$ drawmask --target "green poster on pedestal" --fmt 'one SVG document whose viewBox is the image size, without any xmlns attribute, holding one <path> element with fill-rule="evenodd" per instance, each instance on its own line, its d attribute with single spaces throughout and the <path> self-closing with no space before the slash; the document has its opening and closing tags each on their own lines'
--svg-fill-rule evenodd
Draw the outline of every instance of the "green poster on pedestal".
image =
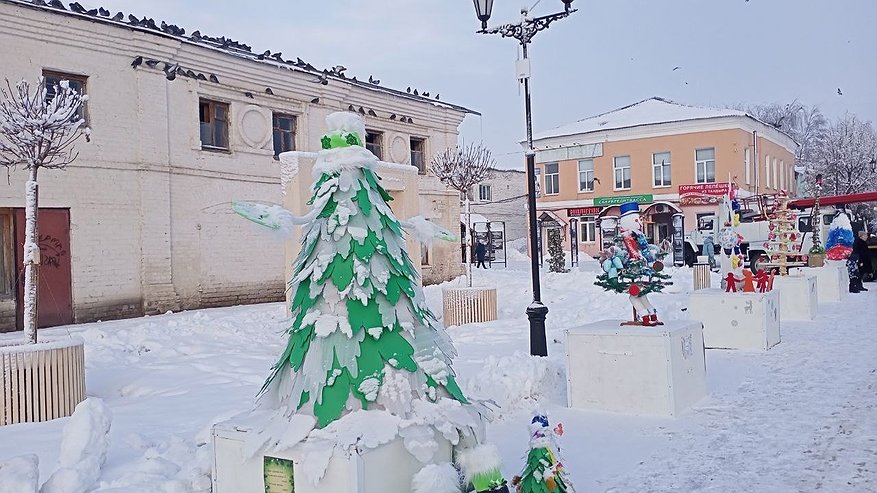
<svg viewBox="0 0 877 493">
<path fill-rule="evenodd" d="M 263 469 L 264 477 L 265 493 L 294 493 L 295 489 L 294 484 L 294 475 L 293 460 L 265 456 Z"/>
</svg>

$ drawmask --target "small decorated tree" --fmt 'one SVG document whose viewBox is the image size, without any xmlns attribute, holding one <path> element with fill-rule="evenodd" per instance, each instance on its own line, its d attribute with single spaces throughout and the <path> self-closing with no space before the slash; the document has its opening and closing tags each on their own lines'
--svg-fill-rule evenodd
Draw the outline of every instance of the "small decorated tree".
<svg viewBox="0 0 877 493">
<path fill-rule="evenodd" d="M 771 258 L 769 262 L 762 264 L 762 266 L 778 268 L 780 277 L 788 275 L 788 268 L 806 265 L 802 262 L 790 261 L 790 257 L 797 257 L 798 255 L 794 246 L 797 236 L 795 226 L 795 218 L 793 212 L 787 207 L 790 199 L 785 192 L 781 192 L 777 199 L 774 210 L 768 214 L 769 222 L 768 240 L 765 244 L 766 254 Z"/>
<path fill-rule="evenodd" d="M 810 266 L 817 267 L 822 266 L 825 250 L 821 241 L 821 232 L 822 224 L 820 204 L 820 199 L 822 188 L 822 175 L 817 173 L 816 177 L 814 190 L 815 194 L 815 201 L 811 216 L 812 238 L 812 245 L 809 251 L 809 257 L 808 262 Z"/>
<path fill-rule="evenodd" d="M 84 135 L 87 140 L 91 130 L 85 127 L 82 108 L 88 97 L 71 88 L 68 81 L 62 81 L 56 86 L 48 86 L 43 78 L 35 87 L 23 80 L 17 83 L 14 88 L 7 79 L 5 88 L 0 90 L 0 165 L 10 168 L 21 166 L 30 173 L 25 186 L 26 190 L 25 213 L 26 217 L 24 251 L 22 257 L 25 265 L 23 310 L 24 334 L 27 343 L 33 344 L 37 343 L 37 296 L 40 255 L 37 215 L 38 209 L 38 189 L 37 176 L 40 169 L 63 169 L 79 156 L 75 148 L 75 142 Z"/>
<path fill-rule="evenodd" d="M 562 435 L 563 431 L 562 424 L 552 429 L 546 416 L 542 415 L 536 415 L 529 426 L 530 432 L 529 449 L 525 466 L 520 476 L 514 478 L 513 484 L 519 493 L 566 493 L 574 491 L 563 464 L 560 454 L 560 449 L 557 443 L 557 436 Z"/>
<path fill-rule="evenodd" d="M 826 257 L 831 260 L 846 260 L 852 251 L 853 239 L 853 235 L 852 226 L 848 216 L 843 212 L 839 212 L 830 225 L 826 241 Z"/>
<path fill-rule="evenodd" d="M 560 227 L 555 227 L 547 229 L 547 246 L 550 257 L 549 262 L 549 272 L 567 272 L 565 266 L 565 253 L 563 247 L 561 231 Z"/>
<path fill-rule="evenodd" d="M 657 319 L 657 312 L 648 299 L 649 294 L 663 291 L 664 287 L 673 283 L 666 281 L 671 277 L 664 273 L 662 259 L 668 254 L 649 244 L 642 233 L 638 203 L 621 204 L 620 233 L 614 239 L 614 245 L 604 251 L 601 257 L 602 274 L 597 277 L 595 284 L 609 291 L 628 294 L 631 303 L 636 313 L 634 324 L 649 326 L 664 325 Z"/>
</svg>

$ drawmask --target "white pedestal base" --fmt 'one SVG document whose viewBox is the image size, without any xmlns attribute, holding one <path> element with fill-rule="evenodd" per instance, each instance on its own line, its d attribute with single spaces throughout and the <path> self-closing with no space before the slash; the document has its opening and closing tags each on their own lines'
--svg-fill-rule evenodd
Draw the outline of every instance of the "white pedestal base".
<svg viewBox="0 0 877 493">
<path fill-rule="evenodd" d="M 849 275 L 845 263 L 839 263 L 835 261 L 827 261 L 823 267 L 790 269 L 795 274 L 815 276 L 817 280 L 817 298 L 819 303 L 832 302 L 840 302 L 845 298 L 849 291 Z"/>
<path fill-rule="evenodd" d="M 299 473 L 299 462 L 293 461 L 294 481 L 294 493 L 410 493 L 412 477 L 425 466 L 406 450 L 400 437 L 393 441 L 374 449 L 355 450 L 348 454 L 336 452 L 331 459 L 323 479 L 315 486 L 305 475 Z M 293 460 L 292 455 L 287 451 L 269 451 L 244 460 L 242 449 L 247 436 L 252 431 L 245 426 L 238 426 L 232 420 L 214 425 L 212 435 L 214 447 L 213 493 L 265 493 L 264 456 Z M 452 452 L 450 442 L 436 438 L 441 447 L 436 456 L 441 461 L 451 462 Z"/>
<path fill-rule="evenodd" d="M 690 293 L 688 311 L 690 319 L 703 323 L 703 337 L 705 348 L 759 350 L 767 350 L 780 342 L 779 295 L 777 291 L 762 293 L 727 293 L 718 289 L 707 289 Z"/>
<path fill-rule="evenodd" d="M 706 395 L 705 369 L 702 327 L 699 322 L 673 321 L 658 327 L 620 326 L 621 320 L 598 322 L 566 331 L 568 406 L 578 408 L 635 414 L 676 416 Z"/>
<path fill-rule="evenodd" d="M 817 280 L 815 276 L 790 275 L 774 277 L 774 289 L 779 291 L 780 311 L 780 321 L 792 320 L 809 321 L 815 317 L 818 305 L 817 288 Z"/>
</svg>

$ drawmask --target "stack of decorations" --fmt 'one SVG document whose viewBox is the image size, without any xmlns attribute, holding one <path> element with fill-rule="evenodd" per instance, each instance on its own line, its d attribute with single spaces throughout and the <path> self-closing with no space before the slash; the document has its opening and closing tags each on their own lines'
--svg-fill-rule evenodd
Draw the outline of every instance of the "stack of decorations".
<svg viewBox="0 0 877 493">
<path fill-rule="evenodd" d="M 826 251 L 826 257 L 830 260 L 846 260 L 852 252 L 853 236 L 852 226 L 848 216 L 841 211 L 834 219 L 830 225 L 825 247 Z"/>
<path fill-rule="evenodd" d="M 730 183 L 722 204 L 720 218 L 723 222 L 723 227 L 719 234 L 719 242 L 722 249 L 721 266 L 722 282 L 727 292 L 736 292 L 738 287 L 743 288 L 744 276 L 743 269 L 745 260 L 741 250 L 742 237 L 735 228 L 740 224 L 740 215 L 741 207 L 736 198 L 735 183 Z"/>
<path fill-rule="evenodd" d="M 649 245 L 642 232 L 639 205 L 635 202 L 621 204 L 621 216 L 619 220 L 620 234 L 614 238 L 614 244 L 601 253 L 601 264 L 604 272 L 598 276 L 595 284 L 609 291 L 628 294 L 634 309 L 634 321 L 629 325 L 655 326 L 664 324 L 657 319 L 657 311 L 648 300 L 648 294 L 662 291 L 664 287 L 672 283 L 666 281 L 671 277 L 663 272 L 662 259 L 666 256 L 666 252 L 660 252 L 656 245 Z"/>
<path fill-rule="evenodd" d="M 788 205 L 790 199 L 785 192 L 781 192 L 777 199 L 774 211 L 768 215 L 770 222 L 769 226 L 768 241 L 764 244 L 767 254 L 770 258 L 770 262 L 759 264 L 763 267 L 778 267 L 780 277 L 788 275 L 788 268 L 803 266 L 804 262 L 790 261 L 789 257 L 796 257 L 794 244 L 797 239 L 794 214 L 789 210 Z"/>
<path fill-rule="evenodd" d="M 809 251 L 808 261 L 808 265 L 812 267 L 820 267 L 824 264 L 825 250 L 822 245 L 820 235 L 822 226 L 820 204 L 820 199 L 822 188 L 822 175 L 817 173 L 815 187 L 815 202 L 811 216 L 812 236 L 812 246 Z"/>
</svg>

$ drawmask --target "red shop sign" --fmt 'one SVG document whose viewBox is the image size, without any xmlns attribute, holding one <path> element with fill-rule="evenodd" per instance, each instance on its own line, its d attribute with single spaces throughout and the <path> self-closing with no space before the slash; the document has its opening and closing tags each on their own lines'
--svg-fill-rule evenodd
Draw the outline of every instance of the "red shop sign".
<svg viewBox="0 0 877 493">
<path fill-rule="evenodd" d="M 602 209 L 601 207 L 582 207 L 578 208 L 571 208 L 567 209 L 567 216 L 569 217 L 580 216 L 595 215 L 599 214 Z"/>
</svg>

